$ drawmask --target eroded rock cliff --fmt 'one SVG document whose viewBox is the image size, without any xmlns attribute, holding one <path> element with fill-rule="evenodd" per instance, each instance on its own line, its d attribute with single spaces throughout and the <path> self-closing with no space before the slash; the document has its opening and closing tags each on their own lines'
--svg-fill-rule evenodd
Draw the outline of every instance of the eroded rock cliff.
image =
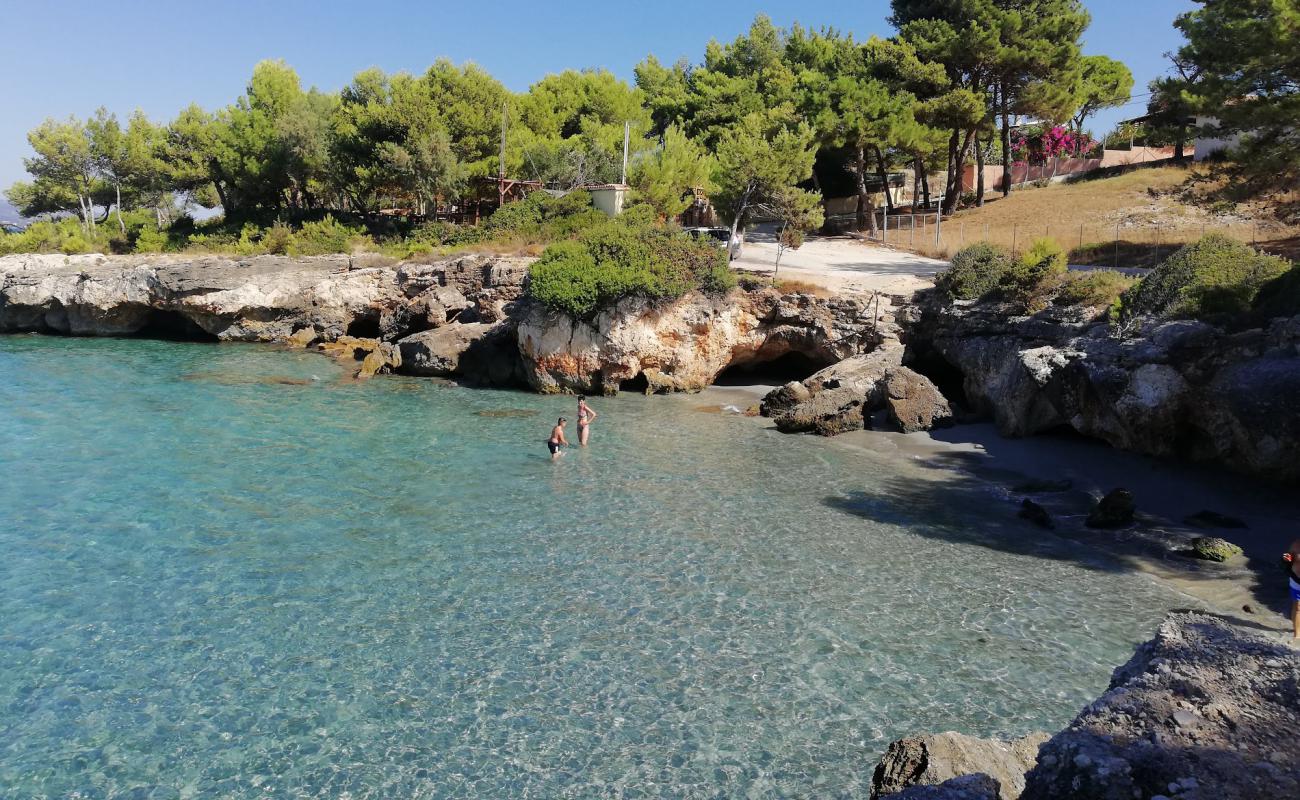
<svg viewBox="0 0 1300 800">
<path fill-rule="evenodd" d="M 1029 317 L 1003 305 L 950 303 L 932 297 L 918 306 L 908 326 L 909 357 L 935 371 L 953 370 L 960 375 L 960 389 L 948 386 L 949 397 L 993 418 L 1004 436 L 1021 436 L 1067 428 L 1127 450 L 1165 457 L 1222 463 L 1239 471 L 1286 482 L 1300 482 L 1300 318 L 1278 319 L 1261 328 L 1236 332 L 1189 320 L 1163 322 L 1121 338 L 1106 323 L 1096 321 L 1095 310 L 1053 307 Z"/>
</svg>

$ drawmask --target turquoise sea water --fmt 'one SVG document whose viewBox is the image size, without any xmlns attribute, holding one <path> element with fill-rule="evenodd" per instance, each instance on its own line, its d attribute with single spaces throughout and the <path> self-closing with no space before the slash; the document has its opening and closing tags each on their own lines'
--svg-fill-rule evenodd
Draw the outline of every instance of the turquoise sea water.
<svg viewBox="0 0 1300 800">
<path fill-rule="evenodd" d="M 338 367 L 319 356 L 254 346 L 0 336 L 0 797 L 249 797 L 865 797 L 875 760 L 891 738 L 924 730 L 1010 735 L 1063 725 L 1092 697 L 1180 596 L 1026 527 L 977 483 L 937 476 L 904 460 L 768 430 L 764 422 L 698 411 L 696 397 L 599 399 L 592 448 L 550 465 L 543 442 L 555 415 L 574 416 L 573 399 L 462 389 L 429 381 L 385 377 L 361 384 L 340 381 Z"/>
</svg>

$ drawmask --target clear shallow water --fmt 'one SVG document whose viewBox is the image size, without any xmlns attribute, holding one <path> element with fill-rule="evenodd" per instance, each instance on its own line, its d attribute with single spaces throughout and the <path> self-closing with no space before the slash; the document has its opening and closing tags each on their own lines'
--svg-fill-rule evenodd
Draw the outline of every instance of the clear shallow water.
<svg viewBox="0 0 1300 800">
<path fill-rule="evenodd" d="M 693 397 L 599 400 L 593 447 L 551 466 L 542 444 L 553 416 L 573 416 L 572 401 L 393 378 L 346 384 L 329 360 L 265 347 L 0 336 L 0 795 L 7 797 L 865 797 L 874 761 L 890 739 L 921 730 L 1013 735 L 1062 725 L 1095 694 L 1180 595 L 1022 526 L 979 485 L 937 477 L 903 460 L 771 431 L 758 421 L 698 412 Z M 479 416 L 512 408 L 537 415 Z"/>
</svg>

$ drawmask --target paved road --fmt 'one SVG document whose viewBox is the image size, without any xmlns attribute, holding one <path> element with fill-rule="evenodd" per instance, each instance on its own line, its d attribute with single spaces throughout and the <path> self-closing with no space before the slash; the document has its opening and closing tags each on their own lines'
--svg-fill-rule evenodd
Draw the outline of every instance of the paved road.
<svg viewBox="0 0 1300 800">
<path fill-rule="evenodd" d="M 848 288 L 896 293 L 907 293 L 931 286 L 933 275 L 947 266 L 946 262 L 871 244 L 849 237 L 810 237 L 799 250 L 787 250 L 781 257 L 779 276 L 783 278 L 806 281 L 834 289 Z M 733 266 L 740 269 L 771 274 L 778 250 L 773 233 L 760 229 L 748 231 L 741 257 L 733 262 Z"/>
</svg>

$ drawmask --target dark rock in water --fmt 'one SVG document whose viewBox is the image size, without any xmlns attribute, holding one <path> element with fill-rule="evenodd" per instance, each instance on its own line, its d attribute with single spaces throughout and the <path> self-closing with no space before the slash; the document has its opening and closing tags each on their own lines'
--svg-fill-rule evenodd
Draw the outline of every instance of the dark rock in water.
<svg viewBox="0 0 1300 800">
<path fill-rule="evenodd" d="M 954 732 L 906 738 L 892 742 L 874 771 L 870 797 L 875 798 L 892 797 L 947 798 L 983 797 L 1016 800 L 1024 786 L 1024 775 L 1034 763 L 1040 745 L 1049 738 L 1047 733 L 1035 733 L 1011 742 L 977 738 Z M 986 779 L 988 783 L 977 781 L 973 784 L 986 790 L 991 782 L 992 794 L 965 794 L 923 792 L 894 795 L 912 787 L 927 787 L 934 790 L 964 787 L 963 783 L 952 786 L 953 780 L 976 777 Z"/>
<path fill-rule="evenodd" d="M 1244 551 L 1238 546 L 1221 538 L 1213 537 L 1199 537 L 1192 540 L 1192 552 L 1195 557 L 1205 560 L 1213 561 L 1222 563 L 1241 555 Z"/>
<path fill-rule="evenodd" d="M 1300 798 L 1300 755 L 1291 739 L 1300 700 L 1300 651 L 1243 629 L 1212 615 L 1177 612 L 1168 617 L 1153 640 L 1141 646 L 1130 661 L 1114 673 L 1109 690 L 1041 748 L 1036 767 L 1027 775 L 1022 800 L 1127 800 L 1160 796 L 1192 800 Z"/>
<path fill-rule="evenodd" d="M 523 418 L 536 416 L 540 411 L 532 409 L 492 409 L 474 412 L 476 416 L 492 418 Z"/>
<path fill-rule="evenodd" d="M 1095 509 L 1091 512 L 1086 521 L 1086 526 L 1094 528 L 1119 528 L 1132 523 L 1136 509 L 1135 501 L 1131 492 L 1122 488 L 1117 488 L 1106 494 L 1098 503 Z"/>
<path fill-rule="evenodd" d="M 1073 486 L 1072 480 L 1068 479 L 1055 480 L 1041 479 L 1030 479 L 1030 480 L 1017 484 L 1011 488 L 1011 492 L 1021 494 L 1058 493 L 1070 490 Z"/>
<path fill-rule="evenodd" d="M 1209 510 L 1203 510 L 1184 518 L 1184 522 L 1195 527 L 1206 528 L 1237 529 L 1245 529 L 1249 527 L 1245 522 L 1237 518 L 1225 515 Z"/>
<path fill-rule="evenodd" d="M 1242 610 L 1246 613 L 1253 614 L 1257 613 L 1255 608 L 1250 604 L 1245 604 L 1242 606 Z"/>
<path fill-rule="evenodd" d="M 1054 529 L 1054 523 L 1049 514 L 1042 506 L 1026 498 L 1022 501 L 1021 508 L 1018 514 L 1020 518 L 1027 520 L 1043 528 L 1050 529 Z"/>
</svg>

